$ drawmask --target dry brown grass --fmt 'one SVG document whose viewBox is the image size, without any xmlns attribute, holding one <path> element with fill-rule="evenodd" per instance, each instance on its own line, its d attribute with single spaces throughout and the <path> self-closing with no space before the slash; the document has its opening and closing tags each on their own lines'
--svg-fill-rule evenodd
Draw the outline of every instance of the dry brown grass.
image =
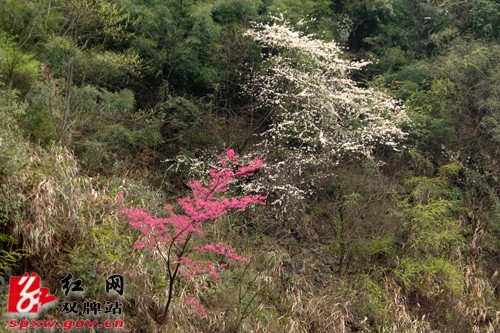
<svg viewBox="0 0 500 333">
<path fill-rule="evenodd" d="M 201 298 L 207 309 L 207 316 L 201 317 L 192 307 L 185 305 L 184 300 L 189 291 L 189 283 L 178 284 L 168 326 L 161 326 L 154 320 L 161 314 L 166 298 L 166 288 L 162 287 L 163 261 L 153 254 L 124 249 L 123 242 L 133 243 L 134 236 L 123 229 L 122 222 L 113 206 L 102 206 L 102 202 L 110 194 L 110 189 L 128 191 L 126 184 L 98 184 L 93 178 L 79 176 L 77 161 L 67 149 L 58 148 L 47 152 L 38 150 L 31 154 L 16 184 L 24 197 L 25 215 L 15 223 L 14 230 L 33 265 L 42 264 L 42 260 L 51 264 L 45 271 L 38 271 L 45 279 L 57 281 L 56 269 L 65 257 L 65 252 L 84 240 L 89 241 L 86 249 L 99 247 L 102 252 L 125 251 L 126 260 L 96 258 L 93 269 L 102 276 L 121 271 L 125 277 L 128 297 L 125 312 L 126 327 L 132 332 L 254 333 L 259 332 L 307 333 L 311 332 L 324 333 L 375 332 L 408 333 L 457 332 L 457 327 L 472 327 L 472 333 L 494 333 L 499 325 L 499 311 L 493 307 L 495 295 L 491 284 L 474 259 L 467 261 L 462 253 L 457 254 L 463 261 L 463 272 L 465 289 L 460 297 L 433 294 L 428 296 L 436 302 L 423 312 L 415 308 L 415 304 L 396 281 L 388 277 L 380 284 L 388 297 L 377 317 L 368 317 L 361 305 L 369 299 L 347 281 L 348 277 L 338 275 L 319 264 L 312 252 L 304 251 L 301 258 L 280 246 L 267 244 L 265 252 L 260 246 L 245 245 L 245 256 L 253 259 L 247 271 L 229 270 L 227 282 L 223 283 L 220 290 Z M 436 329 L 432 313 L 428 311 L 432 306 L 448 308 L 452 317 L 457 318 L 456 327 Z M 104 244 L 93 238 L 92 230 L 106 223 L 110 224 L 107 231 L 114 241 Z M 212 237 L 217 240 L 229 237 L 225 228 L 232 222 L 226 219 L 212 229 Z M 238 289 L 239 284 L 247 297 L 242 297 Z M 120 245 L 123 249 L 115 250 Z"/>
<path fill-rule="evenodd" d="M 77 162 L 72 154 L 67 149 L 58 147 L 50 151 L 36 150 L 29 157 L 28 163 L 23 170 L 23 177 L 18 183 L 24 198 L 24 204 L 27 212 L 23 219 L 14 224 L 14 234 L 21 240 L 22 244 L 28 255 L 35 255 L 44 259 L 58 251 L 64 250 L 58 246 L 63 236 L 66 240 L 80 237 L 89 229 L 82 226 L 82 212 L 84 205 L 95 200 L 98 196 L 91 183 L 91 179 L 86 177 L 79 177 Z M 90 225 L 93 221 L 86 219 L 86 226 Z"/>
</svg>

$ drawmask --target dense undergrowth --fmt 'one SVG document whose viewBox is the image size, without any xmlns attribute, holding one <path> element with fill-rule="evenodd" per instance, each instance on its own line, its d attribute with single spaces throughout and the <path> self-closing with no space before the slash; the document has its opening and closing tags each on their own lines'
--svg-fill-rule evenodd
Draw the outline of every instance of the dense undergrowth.
<svg viewBox="0 0 500 333">
<path fill-rule="evenodd" d="M 125 330 L 135 332 L 493 332 L 500 328 L 499 273 L 499 208 L 500 78 L 498 32 L 500 3 L 490 0 L 457 1 L 369 0 L 343 1 L 260 1 L 40 0 L 34 1 L 0 0 L 0 232 L 1 314 L 5 315 L 9 277 L 35 271 L 58 298 L 65 299 L 59 282 L 68 271 L 85 282 L 85 299 L 106 302 L 101 281 L 113 273 L 125 277 L 124 312 Z M 280 164 L 294 148 L 308 146 L 319 157 L 327 139 L 342 140 L 335 131 L 314 141 L 314 130 L 293 138 L 303 127 L 287 128 L 273 145 L 263 146 L 280 119 L 295 120 L 284 112 L 302 112 L 305 104 L 321 110 L 322 103 L 307 104 L 299 83 L 280 75 L 273 83 L 272 97 L 285 96 L 278 108 L 260 102 L 261 95 L 249 95 L 246 87 L 256 78 L 265 78 L 279 70 L 279 61 L 286 58 L 291 69 L 323 75 L 314 58 L 280 46 L 261 46 L 247 35 L 254 22 L 266 25 L 280 12 L 295 29 L 326 42 L 334 40 L 344 48 L 336 59 L 373 59 L 371 65 L 334 77 L 365 89 L 375 89 L 399 100 L 410 120 L 401 125 L 405 135 L 394 148 L 375 143 L 367 157 L 343 152 L 299 168 Z M 160 252 L 134 249 L 141 236 L 120 213 L 122 204 L 168 218 L 163 206 L 189 194 L 186 183 L 193 179 L 207 180 L 207 170 L 228 147 L 249 159 L 259 153 L 267 165 L 253 177 L 236 182 L 227 195 L 264 194 L 268 204 L 221 216 L 203 228 L 206 243 L 230 243 L 249 261 L 221 270 L 221 282 L 206 281 L 210 288 L 199 290 L 186 277 L 176 281 L 168 322 L 159 320 L 168 295 L 167 273 Z M 341 118 L 359 130 L 370 124 L 367 112 L 357 118 Z M 41 313 L 40 318 L 66 320 L 57 307 Z M 308 184 L 304 195 L 283 197 L 283 191 Z M 206 311 L 203 315 L 187 302 L 194 292 Z M 344 131 L 343 124 L 320 129 Z M 332 104 L 341 110 L 357 103 Z M 294 155 L 295 161 L 304 162 L 306 155 Z"/>
</svg>

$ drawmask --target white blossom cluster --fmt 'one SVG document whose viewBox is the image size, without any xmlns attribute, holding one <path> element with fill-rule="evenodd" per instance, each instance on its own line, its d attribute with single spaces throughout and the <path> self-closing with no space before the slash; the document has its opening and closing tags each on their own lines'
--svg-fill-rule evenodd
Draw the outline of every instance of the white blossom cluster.
<svg viewBox="0 0 500 333">
<path fill-rule="evenodd" d="M 292 29 L 288 21 L 275 16 L 273 24 L 256 24 L 244 34 L 261 44 L 265 51 L 262 55 L 264 62 L 261 70 L 248 78 L 242 91 L 257 98 L 260 108 L 265 108 L 273 112 L 272 122 L 269 129 L 263 135 L 263 141 L 258 148 L 266 161 L 267 176 L 265 181 L 270 188 L 284 194 L 299 197 L 306 195 L 310 191 L 313 180 L 307 180 L 300 174 L 306 172 L 316 172 L 315 177 L 321 177 L 345 155 L 371 158 L 374 148 L 381 145 L 396 148 L 398 142 L 406 136 L 401 127 L 409 121 L 404 109 L 397 101 L 384 93 L 371 88 L 362 88 L 348 76 L 352 71 L 361 69 L 370 62 L 345 60 L 340 46 L 333 42 L 325 42 Z M 279 204 L 283 199 L 276 199 Z M 252 184 L 259 187 L 263 185 Z"/>
</svg>

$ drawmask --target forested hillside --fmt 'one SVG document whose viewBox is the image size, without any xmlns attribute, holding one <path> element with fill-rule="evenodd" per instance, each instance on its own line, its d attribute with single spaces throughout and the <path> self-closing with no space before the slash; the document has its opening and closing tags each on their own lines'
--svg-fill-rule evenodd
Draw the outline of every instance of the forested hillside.
<svg viewBox="0 0 500 333">
<path fill-rule="evenodd" d="M 70 319 L 123 319 L 126 332 L 402 332 L 493 333 L 500 330 L 500 148 L 500 0 L 485 0 L 0 0 L 0 269 L 1 331 L 12 331 L 8 311 L 9 278 L 35 271 L 59 302 L 41 309 L 36 318 L 64 322 Z M 124 289 L 122 294 L 108 294 L 107 277 L 123 276 Z M 110 332 L 118 329 L 74 327 L 74 331 Z M 91 315 L 85 308 L 90 301 L 103 305 Z M 109 301 L 120 305 L 120 313 L 104 310 Z M 83 291 L 78 291 L 78 284 L 64 284 L 81 278 Z M 69 301 L 85 311 L 69 311 Z"/>
</svg>

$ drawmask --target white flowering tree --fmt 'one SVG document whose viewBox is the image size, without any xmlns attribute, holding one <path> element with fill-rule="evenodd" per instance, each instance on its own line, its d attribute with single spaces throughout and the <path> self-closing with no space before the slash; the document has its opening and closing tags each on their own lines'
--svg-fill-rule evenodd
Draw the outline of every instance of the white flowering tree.
<svg viewBox="0 0 500 333">
<path fill-rule="evenodd" d="M 335 42 L 325 42 L 294 30 L 284 18 L 273 17 L 274 23 L 256 24 L 244 34 L 259 43 L 262 47 L 263 67 L 248 78 L 243 90 L 258 100 L 258 107 L 267 109 L 272 115 L 269 129 L 263 134 L 263 141 L 258 147 L 266 161 L 267 170 L 260 184 L 279 194 L 276 203 L 282 202 L 284 196 L 303 197 L 310 189 L 311 181 L 326 174 L 345 155 L 372 158 L 373 149 L 379 146 L 396 147 L 398 141 L 404 138 L 406 133 L 400 127 L 409 120 L 404 110 L 397 101 L 386 94 L 371 88 L 362 88 L 348 76 L 354 70 L 358 70 L 369 63 L 346 60 L 341 48 Z M 307 180 L 311 172 L 315 175 Z"/>
</svg>

